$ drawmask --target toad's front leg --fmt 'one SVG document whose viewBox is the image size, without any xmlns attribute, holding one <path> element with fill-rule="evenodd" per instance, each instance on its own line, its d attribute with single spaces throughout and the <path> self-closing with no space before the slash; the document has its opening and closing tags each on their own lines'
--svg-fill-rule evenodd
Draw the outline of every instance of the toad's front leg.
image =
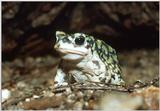
<svg viewBox="0 0 160 111">
<path fill-rule="evenodd" d="M 55 77 L 54 82 L 55 82 L 54 87 L 60 87 L 58 86 L 68 85 L 66 78 L 67 75 L 61 70 L 63 69 L 58 69 Z"/>
</svg>

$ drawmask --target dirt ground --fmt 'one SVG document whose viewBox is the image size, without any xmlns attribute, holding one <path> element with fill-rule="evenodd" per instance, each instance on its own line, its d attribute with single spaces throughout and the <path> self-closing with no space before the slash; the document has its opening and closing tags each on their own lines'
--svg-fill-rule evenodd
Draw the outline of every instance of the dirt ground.
<svg viewBox="0 0 160 111">
<path fill-rule="evenodd" d="M 35 109 L 46 109 L 50 110 L 55 109 L 103 109 L 112 108 L 109 103 L 113 103 L 117 108 L 121 109 L 123 105 L 130 109 L 159 109 L 158 103 L 159 101 L 159 69 L 159 49 L 146 50 L 144 49 L 138 49 L 140 50 L 127 51 L 119 52 L 118 55 L 121 66 L 123 72 L 123 76 L 126 83 L 127 88 L 121 87 L 109 86 L 107 87 L 96 89 L 89 87 L 82 88 L 82 87 L 72 90 L 68 87 L 64 88 L 54 89 L 53 85 L 54 83 L 54 78 L 58 62 L 59 64 L 59 59 L 52 56 L 40 57 L 32 58 L 34 57 L 29 57 L 22 59 L 16 59 L 12 61 L 8 61 L 2 62 L 2 90 L 7 89 L 10 93 L 10 97 L 2 102 L 2 109 L 7 110 L 28 109 L 26 110 Z M 141 101 L 147 99 L 148 97 L 154 101 L 147 102 Z M 139 86 L 136 90 L 128 90 L 129 88 L 132 89 L 131 87 L 132 85 L 134 89 Z M 114 103 L 115 98 L 121 102 Z M 138 96 L 141 98 L 134 98 Z M 148 96 L 143 96 L 146 94 Z"/>
</svg>

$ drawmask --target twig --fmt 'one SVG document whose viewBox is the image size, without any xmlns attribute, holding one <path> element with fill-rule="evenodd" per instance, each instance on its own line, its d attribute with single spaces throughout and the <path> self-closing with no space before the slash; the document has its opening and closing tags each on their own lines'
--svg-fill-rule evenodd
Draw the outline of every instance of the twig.
<svg viewBox="0 0 160 111">
<path fill-rule="evenodd" d="M 56 87 L 54 91 L 52 92 L 56 93 L 57 91 L 57 93 L 65 91 L 66 88 L 70 88 L 72 86 L 73 89 L 80 90 L 106 90 L 115 91 L 126 92 L 130 92 L 132 91 L 128 89 L 123 86 L 117 85 L 119 86 L 112 84 L 111 85 L 113 86 L 104 85 L 106 84 L 99 83 L 99 85 L 95 84 L 97 85 L 92 84 L 89 86 L 90 85 L 85 85 L 78 83 L 74 84 L 72 84 L 59 87 Z M 102 85 L 104 86 L 99 86 Z"/>
<path fill-rule="evenodd" d="M 93 86 L 95 87 L 89 86 L 83 85 L 85 86 L 75 86 L 74 89 L 83 90 L 107 90 L 114 91 L 125 92 L 129 92 L 128 89 L 122 88 L 113 87 L 109 87 L 107 86 L 108 87 L 104 86 L 100 87 L 102 86 L 95 86 L 97 87 Z"/>
<path fill-rule="evenodd" d="M 147 87 L 147 86 L 155 84 L 159 79 L 160 78 L 156 78 L 151 81 L 146 83 L 138 82 L 138 83 L 142 84 L 137 86 L 131 85 L 127 87 L 122 85 L 111 84 L 107 83 L 106 84 L 99 82 L 95 82 L 96 84 L 85 85 L 78 83 L 76 83 L 68 85 L 58 87 L 57 86 L 53 92 L 55 93 L 59 93 L 65 91 L 67 87 L 68 89 L 68 87 L 70 88 L 72 87 L 73 89 L 82 90 L 108 90 L 113 91 L 126 92 L 130 92 L 128 93 L 135 91 L 137 89 Z M 104 86 L 99 86 L 102 85 Z"/>
<path fill-rule="evenodd" d="M 52 91 L 54 93 L 60 93 L 66 91 L 66 90 L 65 86 L 64 88 L 60 88 L 59 86 L 59 88 Z"/>
<path fill-rule="evenodd" d="M 155 78 L 148 83 L 151 85 L 157 84 L 155 83 L 159 81 L 159 77 L 157 77 Z"/>
<path fill-rule="evenodd" d="M 153 85 L 160 80 L 159 79 L 158 77 L 154 78 L 153 80 L 146 82 L 137 81 L 132 85 L 128 86 L 128 88 L 126 89 L 130 90 L 134 90 L 146 87 L 152 85 Z M 138 86 L 136 86 L 137 83 Z"/>
</svg>

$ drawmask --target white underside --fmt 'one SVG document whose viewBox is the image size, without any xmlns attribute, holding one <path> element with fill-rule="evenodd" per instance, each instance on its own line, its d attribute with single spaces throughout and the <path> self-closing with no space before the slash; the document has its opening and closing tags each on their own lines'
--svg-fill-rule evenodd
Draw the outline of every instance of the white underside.
<svg viewBox="0 0 160 111">
<path fill-rule="evenodd" d="M 84 72 L 77 71 L 75 70 L 71 71 L 72 74 L 76 80 L 77 81 L 82 82 L 87 81 L 100 82 L 99 78 L 101 77 L 102 78 L 106 77 L 106 82 L 110 80 L 111 76 L 112 75 L 106 75 L 106 67 L 104 63 L 102 62 L 97 54 L 94 54 L 94 56 L 90 53 L 92 52 L 88 53 L 91 55 L 87 55 L 78 65 L 77 63 L 77 67 L 80 67 L 84 69 Z M 99 67 L 92 61 L 98 61 L 98 63 L 100 67 Z M 89 72 L 91 74 L 83 73 L 85 72 Z"/>
</svg>

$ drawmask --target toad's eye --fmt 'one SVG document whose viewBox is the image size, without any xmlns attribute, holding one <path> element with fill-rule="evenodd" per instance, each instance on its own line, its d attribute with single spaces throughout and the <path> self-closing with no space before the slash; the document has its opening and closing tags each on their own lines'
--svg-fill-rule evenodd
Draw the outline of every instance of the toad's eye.
<svg viewBox="0 0 160 111">
<path fill-rule="evenodd" d="M 78 45 L 83 45 L 85 40 L 86 39 L 82 36 L 78 37 L 75 39 L 75 44 Z"/>
</svg>

